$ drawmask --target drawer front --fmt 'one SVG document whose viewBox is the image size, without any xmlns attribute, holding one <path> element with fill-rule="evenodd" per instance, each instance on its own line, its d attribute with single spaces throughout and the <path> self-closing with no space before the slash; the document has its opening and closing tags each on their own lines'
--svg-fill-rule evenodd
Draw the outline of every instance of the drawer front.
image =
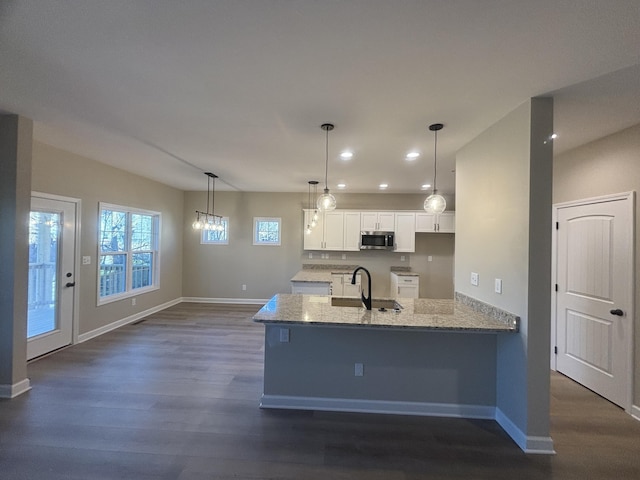
<svg viewBox="0 0 640 480">
<path fill-rule="evenodd" d="M 399 286 L 408 285 L 418 285 L 419 283 L 419 277 L 413 276 L 398 276 L 398 284 Z"/>
</svg>

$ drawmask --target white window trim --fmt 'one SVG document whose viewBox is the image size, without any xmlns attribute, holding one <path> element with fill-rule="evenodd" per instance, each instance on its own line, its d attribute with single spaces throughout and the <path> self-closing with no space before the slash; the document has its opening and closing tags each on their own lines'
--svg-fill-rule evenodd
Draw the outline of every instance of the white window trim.
<svg viewBox="0 0 640 480">
<path fill-rule="evenodd" d="M 222 242 L 205 241 L 205 235 L 207 231 L 203 229 L 201 232 L 200 239 L 200 243 L 203 245 L 228 245 L 229 243 L 229 217 L 222 217 L 222 221 L 226 223 L 226 240 Z"/>
<path fill-rule="evenodd" d="M 134 289 L 131 288 L 132 275 L 128 274 L 131 270 L 132 252 L 130 249 L 131 241 L 131 229 L 129 228 L 127 234 L 127 244 L 129 249 L 127 251 L 127 277 L 126 290 L 122 293 L 111 295 L 104 297 L 100 297 L 100 258 L 102 254 L 100 250 L 100 239 L 98 238 L 97 245 L 96 276 L 97 274 L 96 288 L 97 306 L 103 305 L 129 298 L 160 289 L 160 269 L 161 247 L 160 241 L 161 237 L 161 212 L 114 204 L 103 202 L 99 202 L 98 215 L 98 237 L 100 234 L 100 222 L 102 210 L 113 210 L 126 212 L 129 218 L 131 214 L 141 214 L 154 216 L 156 220 L 156 245 L 154 259 L 153 263 L 154 267 L 152 285 L 145 287 Z"/>
<path fill-rule="evenodd" d="M 282 222 L 280 217 L 253 217 L 253 245 L 258 246 L 280 246 L 282 238 Z M 259 242 L 257 239 L 257 226 L 258 222 L 278 222 L 278 242 Z"/>
</svg>

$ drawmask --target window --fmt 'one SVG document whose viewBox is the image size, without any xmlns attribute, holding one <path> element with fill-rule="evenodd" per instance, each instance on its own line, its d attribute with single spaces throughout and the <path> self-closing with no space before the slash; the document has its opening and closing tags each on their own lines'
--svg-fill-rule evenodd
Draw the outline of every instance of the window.
<svg viewBox="0 0 640 480">
<path fill-rule="evenodd" d="M 224 216 L 221 220 L 222 230 L 202 230 L 201 243 L 202 244 L 228 245 L 229 241 L 228 236 L 228 228 L 229 218 Z"/>
<path fill-rule="evenodd" d="M 253 245 L 268 245 L 279 246 L 281 242 L 281 218 L 276 218 L 254 217 L 254 226 Z"/>
<path fill-rule="evenodd" d="M 157 274 L 159 259 L 158 237 L 160 218 L 160 213 L 101 203 L 99 210 L 99 238 L 98 305 L 128 297 L 159 288 Z"/>
</svg>

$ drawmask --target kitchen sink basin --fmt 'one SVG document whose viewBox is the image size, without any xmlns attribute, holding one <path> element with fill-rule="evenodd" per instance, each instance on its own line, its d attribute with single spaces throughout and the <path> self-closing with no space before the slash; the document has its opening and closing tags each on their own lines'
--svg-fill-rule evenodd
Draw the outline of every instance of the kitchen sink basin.
<svg viewBox="0 0 640 480">
<path fill-rule="evenodd" d="M 331 297 L 331 306 L 365 308 L 361 300 L 362 299 L 352 297 Z M 372 299 L 372 309 L 400 310 L 403 307 L 393 299 Z"/>
</svg>

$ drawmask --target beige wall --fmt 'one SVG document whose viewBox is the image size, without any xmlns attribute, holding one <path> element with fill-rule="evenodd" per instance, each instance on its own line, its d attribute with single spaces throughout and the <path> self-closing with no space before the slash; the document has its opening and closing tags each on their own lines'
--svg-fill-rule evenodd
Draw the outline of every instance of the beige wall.
<svg viewBox="0 0 640 480">
<path fill-rule="evenodd" d="M 525 436 L 534 437 L 549 437 L 549 348 L 550 316 L 551 176 L 552 154 L 550 146 L 544 144 L 544 139 L 552 133 L 553 107 L 552 99 L 531 99 L 496 123 L 460 150 L 456 157 L 456 184 L 455 287 L 457 291 L 521 316 L 521 327 L 518 335 L 499 335 L 498 340 L 497 381 L 497 407 Z M 494 278 L 503 279 L 503 294 L 494 293 Z M 480 281 L 477 287 L 470 284 L 470 272 L 478 272 Z"/>
<path fill-rule="evenodd" d="M 389 274 L 391 266 L 408 266 L 421 275 L 421 296 L 435 298 L 451 298 L 453 294 L 453 234 L 419 234 L 416 243 L 418 249 L 415 254 L 386 252 L 327 252 L 329 257 L 322 260 L 316 251 L 310 260 L 308 252 L 303 250 L 303 209 L 308 205 L 307 193 L 269 193 L 215 192 L 215 213 L 230 217 L 229 245 L 201 245 L 199 233 L 191 230 L 195 209 L 206 210 L 206 192 L 185 192 L 185 238 L 183 293 L 187 297 L 243 299 L 269 299 L 274 293 L 290 293 L 290 279 L 305 264 L 363 265 L 372 272 L 374 296 L 388 296 L 390 287 Z M 340 209 L 416 210 L 421 208 L 425 195 L 337 194 L 336 198 Z M 282 246 L 277 247 L 252 245 L 253 216 L 281 217 L 283 232 Z M 426 255 L 432 255 L 433 262 L 426 262 Z M 248 286 L 246 291 L 241 290 L 243 284 Z"/>
<path fill-rule="evenodd" d="M 557 156 L 554 161 L 553 202 L 557 203 L 622 192 L 640 190 L 640 124 L 577 148 Z M 638 312 L 636 308 L 634 323 L 635 332 L 634 405 L 640 405 L 640 326 L 638 320 Z M 636 254 L 635 272 L 640 271 L 640 237 L 637 232 L 637 221 L 633 219 L 636 226 L 635 247 Z M 636 280 L 635 305 L 640 305 L 640 288 Z"/>
<path fill-rule="evenodd" d="M 180 298 L 182 294 L 183 220 L 183 192 L 142 177 L 137 176 L 78 155 L 36 142 L 33 149 L 32 190 L 81 199 L 81 237 L 80 256 L 91 256 L 91 265 L 79 265 L 79 278 L 76 289 L 80 296 L 79 311 L 79 334 L 90 332 L 137 313 Z M 161 212 L 161 238 L 160 289 L 137 296 L 137 305 L 133 306 L 130 298 L 96 307 L 97 277 L 97 219 L 99 201 Z"/>
</svg>

